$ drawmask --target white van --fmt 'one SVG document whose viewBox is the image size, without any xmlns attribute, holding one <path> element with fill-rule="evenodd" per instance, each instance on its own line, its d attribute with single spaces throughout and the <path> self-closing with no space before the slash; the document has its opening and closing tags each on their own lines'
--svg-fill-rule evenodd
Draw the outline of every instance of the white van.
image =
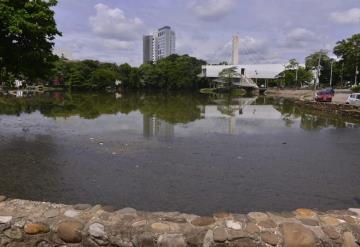
<svg viewBox="0 0 360 247">
<path fill-rule="evenodd" d="M 350 95 L 347 100 L 346 103 L 347 104 L 360 106 L 360 93 L 354 93 Z"/>
</svg>

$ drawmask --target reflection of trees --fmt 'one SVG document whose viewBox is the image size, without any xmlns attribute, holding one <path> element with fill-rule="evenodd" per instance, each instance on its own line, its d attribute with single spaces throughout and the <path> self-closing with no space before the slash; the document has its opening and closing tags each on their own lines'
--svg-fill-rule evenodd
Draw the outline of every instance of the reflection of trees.
<svg viewBox="0 0 360 247">
<path fill-rule="evenodd" d="M 112 94 L 86 93 L 64 93 L 61 97 L 58 92 L 57 94 L 44 96 L 24 98 L 4 97 L 0 97 L 0 114 L 13 115 L 18 115 L 22 113 L 31 113 L 39 110 L 44 116 L 66 118 L 72 116 L 79 116 L 83 118 L 92 119 L 96 118 L 103 114 L 113 114 L 122 113 L 127 114 L 137 110 L 148 116 L 152 116 L 170 123 L 186 123 L 197 120 L 202 116 L 198 106 L 205 104 L 209 100 L 207 96 L 203 95 L 184 93 L 180 94 L 160 93 L 153 94 L 137 93 L 125 93 L 119 100 Z"/>
<path fill-rule="evenodd" d="M 346 125 L 344 121 L 337 119 L 331 119 L 314 115 L 303 113 L 301 116 L 301 126 L 303 129 L 310 130 L 316 130 L 332 126 L 340 128 L 342 128 L 346 127 Z"/>
<path fill-rule="evenodd" d="M 346 127 L 345 121 L 342 119 L 335 116 L 328 116 L 316 114 L 305 110 L 303 110 L 298 107 L 290 100 L 280 100 L 272 99 L 272 103 L 275 109 L 281 113 L 286 126 L 291 127 L 295 119 L 300 119 L 300 127 L 306 130 L 316 130 L 329 127 L 336 127 L 341 128 Z"/>
<path fill-rule="evenodd" d="M 200 118 L 201 114 L 201 110 L 198 106 L 203 104 L 207 101 L 207 97 L 202 95 L 192 94 L 188 94 L 183 94 L 150 95 L 144 98 L 142 103 L 140 107 L 139 106 L 140 110 L 144 115 L 153 116 L 166 121 L 170 123 L 186 123 L 194 121 Z"/>
</svg>

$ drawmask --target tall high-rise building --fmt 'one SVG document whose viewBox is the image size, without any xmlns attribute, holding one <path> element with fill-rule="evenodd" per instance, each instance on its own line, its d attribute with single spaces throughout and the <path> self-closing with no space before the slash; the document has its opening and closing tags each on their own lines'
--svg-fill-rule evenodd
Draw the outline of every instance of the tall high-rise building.
<svg viewBox="0 0 360 247">
<path fill-rule="evenodd" d="M 238 65 L 239 63 L 239 45 L 240 41 L 239 36 L 235 35 L 234 37 L 233 35 L 232 48 L 232 65 Z"/>
<path fill-rule="evenodd" d="M 175 53 L 175 33 L 169 26 L 165 26 L 161 28 L 160 28 L 157 33 L 157 60 L 171 55 Z"/>
<path fill-rule="evenodd" d="M 153 35 L 144 35 L 143 38 L 143 63 L 148 63 L 152 61 L 153 61 L 153 53 L 154 39 Z"/>
<path fill-rule="evenodd" d="M 175 32 L 169 26 L 165 26 L 157 30 L 159 31 L 152 35 L 147 35 L 143 36 L 143 62 L 148 63 L 152 61 L 154 62 L 158 60 L 169 56 L 175 53 L 176 37 Z"/>
</svg>

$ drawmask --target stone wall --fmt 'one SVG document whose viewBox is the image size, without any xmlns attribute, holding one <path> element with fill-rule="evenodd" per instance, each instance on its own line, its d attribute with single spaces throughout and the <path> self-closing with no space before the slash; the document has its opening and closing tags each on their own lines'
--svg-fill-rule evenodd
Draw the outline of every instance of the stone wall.
<svg viewBox="0 0 360 247">
<path fill-rule="evenodd" d="M 351 105 L 342 104 L 326 103 L 322 102 L 306 101 L 296 101 L 295 104 L 300 107 L 308 110 L 326 113 L 328 114 L 339 115 L 339 116 L 351 118 L 356 119 L 360 119 L 360 107 Z"/>
<path fill-rule="evenodd" d="M 141 212 L 131 208 L 117 209 L 107 206 L 96 205 L 94 206 L 81 204 L 74 206 L 10 199 L 0 196 L 0 246 L 37 246 L 41 247 L 54 246 L 118 246 L 122 247 L 143 246 L 156 246 L 171 247 L 194 246 L 208 247 L 213 246 L 304 246 L 330 246 L 359 247 L 360 237 L 360 209 L 354 209 L 324 212 L 307 209 L 299 209 L 293 212 L 273 213 L 252 212 L 247 214 L 217 213 L 209 217 L 203 217 L 175 212 L 171 213 L 160 212 L 156 213 Z"/>
</svg>

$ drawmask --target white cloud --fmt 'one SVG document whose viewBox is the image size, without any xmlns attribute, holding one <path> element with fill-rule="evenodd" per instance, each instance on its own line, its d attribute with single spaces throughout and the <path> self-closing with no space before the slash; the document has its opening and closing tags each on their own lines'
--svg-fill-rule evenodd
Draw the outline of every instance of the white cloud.
<svg viewBox="0 0 360 247">
<path fill-rule="evenodd" d="M 111 50 L 120 50 L 133 48 L 133 43 L 131 42 L 115 40 L 116 39 L 104 39 L 103 42 L 104 47 Z"/>
<path fill-rule="evenodd" d="M 286 34 L 285 39 L 283 42 L 283 46 L 290 48 L 304 48 L 310 45 L 311 47 L 311 44 L 318 40 L 318 36 L 313 32 L 305 28 L 295 28 L 288 33 Z"/>
<path fill-rule="evenodd" d="M 104 37 L 115 38 L 121 40 L 132 40 L 139 39 L 143 30 L 143 24 L 142 20 L 136 17 L 132 19 L 133 18 L 127 18 L 122 10 L 118 8 L 113 9 L 104 4 L 99 3 L 95 5 L 96 15 L 89 18 L 89 22 L 91 26 L 92 31 L 96 34 L 100 35 Z"/>
<path fill-rule="evenodd" d="M 265 41 L 261 39 L 257 39 L 253 37 L 247 36 L 245 37 L 240 37 L 240 52 L 241 52 L 245 55 L 249 54 L 258 53 L 264 51 L 265 47 L 264 48 Z"/>
<path fill-rule="evenodd" d="M 315 37 L 315 34 L 311 31 L 307 29 L 303 28 L 297 28 L 291 31 L 287 34 L 287 38 L 292 41 L 306 41 Z"/>
<path fill-rule="evenodd" d="M 331 19 L 337 23 L 342 24 L 355 24 L 359 23 L 360 25 L 360 8 L 353 8 L 346 11 L 340 12 L 334 12 L 330 14 Z"/>
<path fill-rule="evenodd" d="M 199 17 L 202 19 L 209 20 L 214 20 L 225 17 L 226 15 L 232 11 L 234 6 L 235 6 L 235 0 L 196 0 L 190 4 L 190 6 L 197 15 Z"/>
<path fill-rule="evenodd" d="M 118 63 L 132 60 L 132 62 L 137 64 L 138 62 L 129 58 L 137 57 L 140 55 L 133 51 L 133 49 L 135 46 L 135 42 L 129 41 L 121 41 L 114 39 L 108 39 L 96 36 L 86 33 L 74 33 L 68 33 L 66 36 L 58 38 L 56 42 L 56 51 L 59 55 L 63 53 L 67 58 L 83 60 L 81 59 L 99 59 L 103 61 L 115 62 Z M 120 51 L 123 54 L 120 57 Z"/>
</svg>

